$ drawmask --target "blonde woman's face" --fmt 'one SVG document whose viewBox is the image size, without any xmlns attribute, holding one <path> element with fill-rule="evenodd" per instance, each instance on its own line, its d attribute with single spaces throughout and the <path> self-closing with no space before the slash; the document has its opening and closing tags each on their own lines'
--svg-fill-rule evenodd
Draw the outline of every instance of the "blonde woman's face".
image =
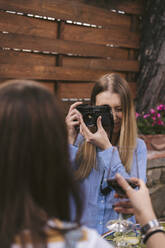
<svg viewBox="0 0 165 248">
<path fill-rule="evenodd" d="M 117 133 L 119 132 L 121 128 L 122 118 L 122 108 L 119 94 L 113 93 L 108 92 L 110 91 L 106 91 L 101 93 L 96 96 L 96 104 L 97 106 L 104 105 L 109 105 L 111 107 L 114 120 L 114 126 L 113 133 Z"/>
</svg>

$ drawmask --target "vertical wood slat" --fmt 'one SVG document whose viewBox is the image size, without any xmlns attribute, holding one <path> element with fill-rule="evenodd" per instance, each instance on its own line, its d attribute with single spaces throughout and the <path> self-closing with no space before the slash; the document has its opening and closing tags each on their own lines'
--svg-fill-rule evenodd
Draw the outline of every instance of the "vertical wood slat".
<svg viewBox="0 0 165 248">
<path fill-rule="evenodd" d="M 58 28 L 58 34 L 57 38 L 62 40 L 63 39 L 63 35 L 64 23 L 62 20 L 60 23 L 59 21 Z M 61 66 L 62 68 L 63 64 L 63 55 L 57 55 L 57 61 L 56 66 Z M 60 84 L 57 80 L 56 84 L 56 88 L 55 89 L 56 93 L 58 96 L 59 97 L 60 97 L 58 91 L 59 93 L 59 86 Z"/>
<path fill-rule="evenodd" d="M 63 35 L 64 23 L 62 20 L 60 23 L 59 21 L 58 28 L 58 34 L 57 39 L 62 40 L 63 40 Z M 59 66 L 63 66 L 63 55 L 58 55 L 57 64 L 55 65 Z"/>
<path fill-rule="evenodd" d="M 132 20 L 130 30 L 131 32 L 135 32 L 137 31 L 139 27 L 138 22 L 138 17 L 134 15 L 134 16 L 131 17 Z M 129 49 L 128 58 L 128 59 L 133 60 L 137 60 L 137 51 L 136 51 L 133 49 Z M 128 72 L 127 76 L 127 80 L 130 81 L 135 81 L 136 79 L 136 74 L 133 72 Z"/>
</svg>

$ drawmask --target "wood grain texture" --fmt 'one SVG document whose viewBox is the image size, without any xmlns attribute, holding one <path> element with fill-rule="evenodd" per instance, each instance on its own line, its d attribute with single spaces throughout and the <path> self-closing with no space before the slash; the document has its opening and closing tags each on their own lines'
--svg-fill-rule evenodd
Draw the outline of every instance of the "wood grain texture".
<svg viewBox="0 0 165 248">
<path fill-rule="evenodd" d="M 112 57 L 116 58 L 123 57 L 127 57 L 128 55 L 128 51 L 123 49 L 107 47 L 103 45 L 85 43 L 80 41 L 68 41 L 56 39 L 51 39 L 42 37 L 38 37 L 26 35 L 14 34 L 15 33 L 6 34 L 0 33 L 0 46 L 3 47 L 34 50 L 54 52 L 62 54 L 68 54 L 85 56 L 100 57 Z"/>
<path fill-rule="evenodd" d="M 57 56 L 53 55 L 41 54 L 25 52 L 8 50 L 0 50 L 0 63 L 5 64 L 9 64 L 7 63 L 20 65 L 22 64 L 27 65 L 25 64 L 34 65 L 53 66 L 57 65 L 56 64 L 56 62 Z"/>
<path fill-rule="evenodd" d="M 134 72 L 138 72 L 139 70 L 139 62 L 136 60 L 127 60 L 121 59 L 117 60 L 113 59 L 98 59 L 92 58 L 94 59 L 86 58 L 65 57 L 67 56 L 63 57 L 63 66 L 66 67 L 82 68 L 91 69 L 97 69 L 115 71 L 125 71 L 130 72 L 128 71 Z"/>
<path fill-rule="evenodd" d="M 59 98 L 89 98 L 91 93 L 92 87 L 93 89 L 94 81 L 93 83 L 89 82 L 59 82 L 57 88 L 57 93 Z"/>
<path fill-rule="evenodd" d="M 118 10 L 123 11 L 128 14 L 141 15 L 143 15 L 144 11 L 144 0 L 136 0 L 132 1 L 128 0 L 128 1 L 119 2 L 117 7 L 115 8 Z"/>
<path fill-rule="evenodd" d="M 84 97 L 86 99 L 90 98 L 92 87 L 93 89 L 94 83 L 94 82 L 59 82 L 57 88 L 57 93 L 59 98 L 65 98 L 67 103 L 67 98 L 69 102 L 71 98 L 72 102 L 75 99 L 76 102 L 76 99 L 82 99 L 83 101 Z M 134 82 L 129 82 L 129 86 L 133 97 L 134 99 L 136 95 L 136 83 Z"/>
<path fill-rule="evenodd" d="M 94 70 L 66 68 L 61 67 L 45 66 L 34 65 L 34 66 L 30 65 L 4 64 L 0 64 L 0 78 L 24 78 L 35 79 L 48 80 L 52 80 L 81 81 L 94 81 L 96 80 L 104 74 L 109 72 L 109 70 Z M 123 76 L 125 76 L 124 73 L 119 73 Z"/>
<path fill-rule="evenodd" d="M 60 98 L 89 98 L 93 83 L 101 76 L 106 73 L 117 72 L 129 81 L 130 88 L 134 97 L 136 94 L 136 84 L 135 82 L 136 74 L 139 70 L 139 64 L 137 60 L 140 36 L 139 27 L 139 16 L 143 12 L 142 3 L 143 0 L 138 0 L 118 1 L 118 6 L 114 9 L 123 11 L 128 14 L 114 13 L 109 9 L 101 8 L 94 4 L 95 0 L 91 0 L 88 5 L 86 0 L 20 0 L 0 0 L 0 9 L 25 13 L 24 16 L 0 11 L 0 31 L 5 31 L 9 33 L 0 33 L 0 48 L 9 48 L 13 50 L 0 50 L 0 82 L 6 79 L 18 78 L 19 79 L 24 78 L 37 80 L 48 86 Z M 38 15 L 46 18 L 53 17 L 48 19 L 25 16 L 27 14 Z M 88 27 L 87 24 L 93 24 L 98 26 Z M 66 23 L 69 20 L 76 22 L 71 24 Z M 22 49 L 30 50 L 30 52 L 23 52 Z M 16 47 L 19 51 L 13 51 Z M 40 53 L 34 53 L 35 50 Z"/>
<path fill-rule="evenodd" d="M 32 18 L 25 16 L 13 14 L 11 14 L 4 12 L 0 12 L 0 30 L 3 31 L 11 32 L 17 34 L 27 34 L 33 36 L 43 37 L 52 38 L 57 38 L 57 23 L 46 20 L 34 18 Z"/>
<path fill-rule="evenodd" d="M 79 26 L 75 25 L 65 24 L 65 27 L 63 33 L 64 40 L 71 40 L 84 42 L 98 44 L 102 44 L 106 45 L 108 44 L 112 44 L 115 46 L 131 48 L 139 48 L 139 40 L 140 36 L 138 32 L 131 32 L 122 28 L 121 26 L 112 26 L 108 29 L 99 28 L 95 28 Z"/>
<path fill-rule="evenodd" d="M 142 15 L 144 12 L 144 0 L 135 0 L 115 1 L 107 1 L 101 0 L 103 1 L 93 0 L 76 0 L 82 3 L 89 3 L 87 4 L 91 5 L 105 9 L 109 10 L 114 9 L 118 11 L 121 11 L 128 14 L 135 15 Z"/>
<path fill-rule="evenodd" d="M 33 14 L 34 15 L 46 16 L 51 17 L 58 19 L 65 20 L 70 20 L 78 22 L 100 25 L 105 27 L 109 27 L 112 25 L 117 24 L 128 28 L 130 25 L 130 17 L 126 15 L 121 15 L 110 11 L 105 9 L 98 8 L 94 6 L 90 6 L 89 4 L 85 4 L 75 0 L 70 1 L 64 0 L 37 0 L 30 0 L 26 1 L 22 0 L 18 1 L 19 0 L 0 0 L 0 7 L 1 9 L 14 11 Z"/>
</svg>

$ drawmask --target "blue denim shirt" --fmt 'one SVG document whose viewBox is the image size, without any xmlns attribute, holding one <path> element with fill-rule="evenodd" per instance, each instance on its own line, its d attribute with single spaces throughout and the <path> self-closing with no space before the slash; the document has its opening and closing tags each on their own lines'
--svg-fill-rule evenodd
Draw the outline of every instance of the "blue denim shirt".
<svg viewBox="0 0 165 248">
<path fill-rule="evenodd" d="M 137 138 L 137 142 L 136 153 L 134 150 L 132 168 L 130 174 L 127 173 L 120 159 L 118 151 L 116 147 L 111 147 L 108 149 L 102 151 L 100 150 L 97 151 L 97 158 L 98 170 L 93 169 L 88 177 L 80 182 L 85 194 L 85 199 L 82 200 L 85 201 L 84 210 L 81 222 L 89 227 L 97 230 L 99 234 L 103 234 L 107 231 L 106 224 L 109 220 L 118 218 L 118 214 L 114 211 L 112 206 L 116 201 L 114 197 L 114 191 L 112 190 L 108 195 L 104 196 L 100 191 L 100 186 L 103 175 L 104 174 L 103 184 L 106 184 L 107 177 L 110 178 L 114 178 L 117 172 L 126 178 L 131 177 L 136 177 L 139 173 L 139 177 L 146 182 L 146 173 L 147 151 L 146 146 L 143 140 Z M 74 163 L 76 154 L 78 149 L 77 141 L 75 145 L 70 145 L 70 158 L 74 168 L 75 164 Z"/>
</svg>

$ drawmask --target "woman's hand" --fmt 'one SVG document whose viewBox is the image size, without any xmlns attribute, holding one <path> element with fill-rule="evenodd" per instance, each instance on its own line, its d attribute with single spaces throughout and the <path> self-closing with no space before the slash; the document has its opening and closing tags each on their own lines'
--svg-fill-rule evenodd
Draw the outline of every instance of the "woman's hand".
<svg viewBox="0 0 165 248">
<path fill-rule="evenodd" d="M 112 146 L 110 142 L 107 134 L 102 125 L 101 120 L 101 116 L 99 116 L 97 120 L 97 131 L 94 133 L 91 132 L 85 124 L 81 116 L 80 119 L 80 132 L 84 137 L 86 141 L 93 144 L 103 150 L 107 149 Z"/>
<path fill-rule="evenodd" d="M 126 194 L 129 199 L 131 204 L 132 204 L 133 212 L 134 213 L 137 220 L 141 225 L 144 225 L 150 221 L 156 218 L 153 210 L 151 201 L 148 189 L 143 181 L 139 179 L 135 178 L 131 178 L 132 181 L 138 185 L 139 189 L 140 190 L 134 190 L 127 182 L 121 175 L 117 174 L 116 177 L 117 181 L 121 187 L 125 190 Z"/>
<path fill-rule="evenodd" d="M 119 212 L 123 214 L 130 215 L 134 215 L 134 209 L 130 201 L 131 200 L 126 199 L 124 200 L 122 202 L 122 200 L 116 203 L 115 202 L 114 209 L 116 212 Z M 121 195 L 117 195 L 116 193 L 115 197 L 117 198 L 121 198 Z"/>
<path fill-rule="evenodd" d="M 67 126 L 68 134 L 68 140 L 69 144 L 74 144 L 75 140 L 76 140 L 79 128 L 76 129 L 76 127 L 79 127 L 80 123 L 80 119 L 81 115 L 77 109 L 75 108 L 79 105 L 83 103 L 81 102 L 77 102 L 73 104 L 72 104 L 69 109 L 68 113 L 65 120 Z"/>
</svg>

